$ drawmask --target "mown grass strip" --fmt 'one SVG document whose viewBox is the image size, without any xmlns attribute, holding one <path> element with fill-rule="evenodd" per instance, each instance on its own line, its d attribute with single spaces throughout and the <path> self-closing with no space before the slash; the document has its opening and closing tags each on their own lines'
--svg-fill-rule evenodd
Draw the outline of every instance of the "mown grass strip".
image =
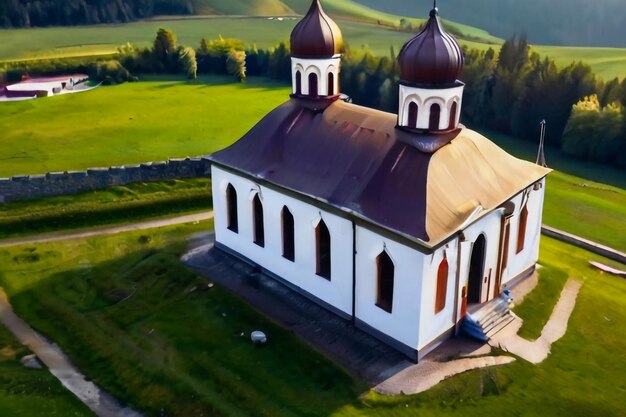
<svg viewBox="0 0 626 417">
<path fill-rule="evenodd" d="M 15 202 L 0 206 L 0 238 L 6 238 L 54 231 L 98 226 L 130 222 L 137 220 L 197 211 L 210 210 L 212 205 L 209 179 L 189 179 L 147 183 L 140 183 L 71 195 L 47 198 L 39 200 Z"/>
</svg>

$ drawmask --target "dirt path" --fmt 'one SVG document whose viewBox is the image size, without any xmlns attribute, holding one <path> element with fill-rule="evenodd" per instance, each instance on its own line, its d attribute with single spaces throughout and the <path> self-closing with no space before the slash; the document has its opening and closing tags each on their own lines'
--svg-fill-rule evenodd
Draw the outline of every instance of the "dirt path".
<svg viewBox="0 0 626 417">
<path fill-rule="evenodd" d="M 491 346 L 498 347 L 506 351 L 514 354 L 532 363 L 536 364 L 541 362 L 547 358 L 550 353 L 551 345 L 562 337 L 566 332 L 569 319 L 576 303 L 577 296 L 582 284 L 581 282 L 570 278 L 566 283 L 562 291 L 559 299 L 548 321 L 544 327 L 540 336 L 537 340 L 533 341 L 526 340 L 517 334 L 522 324 L 522 320 L 518 319 L 513 323 L 502 331 L 493 336 L 489 342 Z"/>
<path fill-rule="evenodd" d="M 63 231 L 25 237 L 0 240 L 0 248 L 28 244 L 42 243 L 55 241 L 103 236 L 126 232 L 156 228 L 212 219 L 213 217 L 213 211 L 176 217 L 141 222 L 102 228 L 90 229 L 82 231 Z"/>
<path fill-rule="evenodd" d="M 86 405 L 99 417 L 141 417 L 142 415 L 129 408 L 122 406 L 120 402 L 110 394 L 85 378 L 71 363 L 64 353 L 55 345 L 47 341 L 14 313 L 2 289 L 0 287 L 0 322 L 24 345 L 36 354 L 40 361 L 44 363 L 55 377 L 82 402 Z"/>
</svg>

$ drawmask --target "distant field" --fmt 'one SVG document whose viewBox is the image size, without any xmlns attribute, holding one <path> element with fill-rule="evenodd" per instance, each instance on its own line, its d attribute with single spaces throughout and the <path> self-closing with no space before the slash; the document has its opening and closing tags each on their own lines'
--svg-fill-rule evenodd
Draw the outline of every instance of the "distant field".
<svg viewBox="0 0 626 417">
<path fill-rule="evenodd" d="M 85 93 L 60 96 L 43 100 L 0 103 L 0 117 L 4 131 L 0 139 L 0 177 L 23 173 L 39 173 L 135 163 L 146 161 L 206 154 L 222 148 L 240 137 L 272 108 L 288 99 L 289 89 L 258 78 L 245 84 L 221 84 L 226 80 L 216 77 L 201 79 L 193 83 L 170 81 L 131 83 L 113 87 L 102 87 Z"/>
<path fill-rule="evenodd" d="M 241 38 L 248 43 L 264 48 L 271 47 L 282 41 L 288 41 L 290 32 L 296 22 L 295 18 L 287 18 L 283 20 L 260 18 L 211 17 L 199 18 L 135 22 L 121 25 L 107 25 L 6 30 L 0 30 L 0 61 L 38 57 L 47 58 L 54 57 L 95 55 L 115 52 L 120 45 L 130 42 L 140 46 L 147 46 L 151 45 L 157 30 L 162 27 L 170 28 L 178 35 L 179 43 L 196 47 L 201 37 L 214 38 L 220 36 Z M 559 65 L 566 65 L 573 61 L 583 61 L 589 63 L 597 74 L 606 79 L 626 76 L 626 49 L 575 47 L 536 46 L 535 48 L 541 55 L 553 57 Z M 411 37 L 410 33 L 397 31 L 373 24 L 341 20 L 340 24 L 346 41 L 353 49 L 364 47 L 379 55 L 387 55 L 391 46 L 397 51 Z M 484 50 L 490 47 L 498 48 L 497 44 L 489 44 L 462 40 L 461 44 Z M 471 36 L 486 37 L 486 33 L 472 27 L 459 27 Z M 493 38 L 493 42 L 499 42 L 498 38 Z"/>
</svg>

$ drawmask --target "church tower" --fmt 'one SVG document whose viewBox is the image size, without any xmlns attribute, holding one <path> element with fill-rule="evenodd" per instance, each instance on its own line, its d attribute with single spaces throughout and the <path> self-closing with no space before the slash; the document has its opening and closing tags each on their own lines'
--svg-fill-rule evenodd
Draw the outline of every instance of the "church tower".
<svg viewBox="0 0 626 417">
<path fill-rule="evenodd" d="M 313 0 L 310 9 L 304 17 L 293 29 L 290 40 L 291 47 L 292 77 L 292 92 L 294 96 L 314 98 L 335 97 L 339 96 L 339 78 L 341 55 L 343 48 L 343 40 L 341 32 L 337 25 L 323 10 L 319 0 Z"/>
<path fill-rule="evenodd" d="M 462 51 L 456 40 L 442 28 L 438 15 L 438 10 L 435 6 L 430 12 L 430 16 L 423 30 L 405 44 L 398 56 L 400 71 L 398 127 L 432 133 L 447 132 L 457 129 L 459 125 L 464 84 L 457 80 L 463 68 L 464 60 Z"/>
</svg>

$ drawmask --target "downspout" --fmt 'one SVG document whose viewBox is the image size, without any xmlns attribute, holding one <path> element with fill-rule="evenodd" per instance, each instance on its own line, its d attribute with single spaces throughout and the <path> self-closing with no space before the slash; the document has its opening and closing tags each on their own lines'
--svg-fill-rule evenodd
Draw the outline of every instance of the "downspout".
<svg viewBox="0 0 626 417">
<path fill-rule="evenodd" d="M 455 329 L 455 336 L 459 334 L 460 328 L 460 318 L 458 317 L 459 307 L 459 300 L 460 296 L 459 292 L 460 282 L 461 253 L 461 242 L 465 241 L 464 233 L 460 233 L 457 242 L 457 265 L 455 285 L 455 298 L 453 314 Z"/>
<path fill-rule="evenodd" d="M 356 226 L 354 222 L 352 222 L 353 236 L 352 245 L 353 243 L 352 264 L 352 324 L 354 325 L 356 322 L 356 253 L 357 255 L 356 246 Z"/>
</svg>

